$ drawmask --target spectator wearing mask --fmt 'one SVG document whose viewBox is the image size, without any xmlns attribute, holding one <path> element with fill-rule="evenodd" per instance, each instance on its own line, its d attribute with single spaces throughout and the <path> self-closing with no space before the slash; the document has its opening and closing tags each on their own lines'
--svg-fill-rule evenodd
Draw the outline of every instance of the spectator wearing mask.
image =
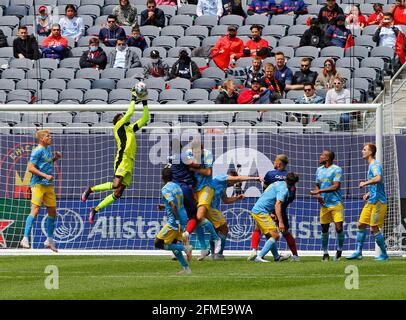
<svg viewBox="0 0 406 320">
<path fill-rule="evenodd" d="M 333 88 L 333 81 L 334 77 L 341 77 L 340 73 L 337 72 L 334 60 L 329 58 L 330 59 L 326 59 L 324 63 L 324 67 L 320 73 L 318 74 L 315 85 L 316 89 L 328 89 L 326 90 Z"/>
<path fill-rule="evenodd" d="M 138 26 L 138 18 L 137 11 L 136 7 L 130 4 L 128 0 L 119 0 L 119 5 L 113 8 L 112 15 L 115 15 L 117 18 L 117 24 L 121 26 L 131 26 L 133 27 Z"/>
<path fill-rule="evenodd" d="M 395 0 L 395 4 L 391 6 L 390 13 L 392 13 L 394 21 L 394 25 L 406 25 L 406 13 L 405 0 Z"/>
<path fill-rule="evenodd" d="M 228 15 L 232 15 L 230 14 L 242 16 L 244 19 L 247 16 L 242 6 L 241 0 L 222 0 L 223 12 L 223 16 Z"/>
<path fill-rule="evenodd" d="M 59 24 L 53 24 L 51 30 L 51 35 L 43 40 L 41 48 L 42 50 L 43 57 L 47 58 L 58 59 L 60 60 L 65 58 L 68 53 L 68 40 L 61 36 L 61 29 Z"/>
<path fill-rule="evenodd" d="M 286 14 L 291 16 L 307 14 L 308 13 L 307 6 L 304 2 L 303 0 L 282 0 L 277 11 L 279 15 L 280 14 Z"/>
<path fill-rule="evenodd" d="M 162 28 L 165 27 L 165 15 L 163 11 L 157 7 L 155 0 L 148 0 L 147 3 L 147 9 L 141 12 L 141 26 L 152 25 Z"/>
<path fill-rule="evenodd" d="M 266 89 L 270 91 L 270 101 L 272 102 L 279 99 L 283 98 L 285 90 L 285 85 L 277 80 L 274 75 L 275 75 L 275 67 L 272 63 L 268 63 L 266 64 L 265 65 L 265 76 L 260 79 L 260 85 L 262 89 L 263 90 L 267 90 Z"/>
<path fill-rule="evenodd" d="M 144 72 L 145 78 L 152 77 L 162 77 L 165 81 L 168 80 L 169 76 L 169 67 L 167 63 L 163 62 L 162 58 L 160 56 L 159 51 L 155 50 L 152 50 L 150 54 L 151 62 L 150 61 L 144 69 Z"/>
<path fill-rule="evenodd" d="M 116 50 L 112 51 L 108 56 L 108 67 L 113 68 L 119 68 L 128 69 L 132 68 L 141 67 L 141 63 L 139 58 L 136 53 L 130 50 L 126 44 L 126 37 L 119 37 L 116 42 Z"/>
<path fill-rule="evenodd" d="M 18 36 L 13 42 L 13 54 L 14 58 L 37 60 L 40 59 L 41 55 L 36 38 L 32 35 L 28 35 L 28 28 L 25 26 L 18 26 Z"/>
<path fill-rule="evenodd" d="M 350 30 L 346 28 L 345 23 L 345 17 L 344 15 L 340 15 L 338 16 L 337 16 L 335 25 L 331 25 L 327 28 L 326 33 L 326 39 L 329 47 L 330 46 L 334 46 L 344 48 L 346 44 L 348 37 L 352 34 Z"/>
<path fill-rule="evenodd" d="M 99 39 L 97 38 L 92 38 L 90 39 L 89 40 L 89 50 L 85 51 L 82 55 L 80 59 L 79 64 L 81 68 L 94 68 L 98 70 L 104 70 L 107 64 L 107 58 L 106 54 L 103 49 L 99 46 Z"/>
<path fill-rule="evenodd" d="M 314 84 L 318 75 L 319 74 L 315 71 L 310 71 L 311 65 L 311 60 L 306 57 L 301 59 L 300 70 L 300 71 L 295 72 L 294 76 L 293 74 L 291 89 L 294 90 L 303 90 L 304 87 L 304 83 L 310 83 Z"/>
<path fill-rule="evenodd" d="M 85 28 L 83 20 L 81 17 L 77 17 L 77 11 L 75 6 L 71 4 L 67 4 L 65 8 L 65 16 L 59 20 L 59 24 L 61 27 L 61 36 L 73 39 L 75 43 L 82 37 L 84 36 L 85 32 Z"/>
<path fill-rule="evenodd" d="M 373 5 L 374 13 L 373 13 L 368 17 L 367 24 L 370 25 L 380 25 L 383 18 L 383 8 L 381 3 L 376 3 L 374 4 Z"/>
<path fill-rule="evenodd" d="M 219 91 L 220 91 L 216 99 L 215 103 L 218 104 L 237 104 L 238 94 L 236 90 L 236 86 L 233 80 L 229 79 L 225 80 Z"/>
<path fill-rule="evenodd" d="M 290 90 L 291 88 L 292 81 L 293 77 L 293 73 L 291 69 L 287 67 L 285 59 L 285 56 L 283 52 L 277 52 L 275 55 L 276 64 L 275 77 L 279 82 L 279 83 L 283 83 L 285 87 L 285 90 Z"/>
<path fill-rule="evenodd" d="M 310 28 L 306 30 L 301 38 L 300 43 L 300 47 L 305 46 L 313 46 L 321 49 L 327 46 L 325 40 L 325 32 L 320 26 L 318 18 L 312 18 L 310 21 Z"/>
<path fill-rule="evenodd" d="M 347 29 L 351 30 L 353 33 L 353 30 L 362 30 L 367 24 L 367 19 L 362 14 L 358 5 L 351 5 L 350 9 L 350 13 L 347 16 L 345 20 L 345 24 Z"/>
<path fill-rule="evenodd" d="M 223 14 L 223 7 L 222 0 L 198 0 L 196 11 L 197 16 L 203 16 L 201 15 L 210 16 L 217 16 L 219 19 Z"/>
<path fill-rule="evenodd" d="M 212 50 L 212 57 L 217 66 L 221 69 L 225 70 L 229 68 L 230 64 L 232 64 L 237 60 L 243 55 L 244 44 L 242 40 L 236 36 L 237 34 L 237 27 L 229 24 L 227 31 L 227 35 L 219 39 Z"/>
<path fill-rule="evenodd" d="M 247 12 L 248 15 L 253 15 L 257 14 L 260 15 L 271 16 L 277 13 L 277 9 L 278 10 L 276 5 L 275 0 L 252 0 L 250 4 L 248 5 Z"/>
<path fill-rule="evenodd" d="M 333 25 L 335 21 L 335 18 L 339 15 L 344 15 L 344 13 L 342 9 L 336 2 L 336 0 L 326 0 L 326 5 L 320 9 L 318 17 L 318 19 L 321 25 Z"/>
<path fill-rule="evenodd" d="M 170 79 L 176 78 L 178 77 L 188 79 L 192 82 L 197 79 L 202 77 L 199 69 L 197 65 L 194 61 L 192 61 L 188 54 L 189 53 L 185 50 L 183 49 L 179 51 L 179 58 L 174 64 L 171 69 L 170 74 Z"/>
<path fill-rule="evenodd" d="M 116 16 L 110 14 L 107 18 L 107 28 L 102 28 L 99 33 L 99 39 L 105 46 L 110 47 L 116 47 L 116 42 L 118 38 L 126 38 L 126 34 L 124 29 L 117 25 L 117 20 Z"/>
<path fill-rule="evenodd" d="M 262 27 L 258 25 L 253 25 L 250 27 L 251 33 L 251 39 L 247 41 L 247 42 L 243 51 L 244 56 L 249 56 L 254 57 L 258 56 L 262 59 L 265 59 L 269 54 L 269 46 L 268 41 L 264 39 L 261 37 L 262 31 Z"/>
<path fill-rule="evenodd" d="M 51 32 L 51 28 L 53 23 L 53 19 L 49 15 L 46 6 L 40 6 L 38 10 L 38 15 L 36 19 L 36 33 L 40 36 L 49 36 Z"/>
<path fill-rule="evenodd" d="M 144 36 L 140 34 L 140 30 L 138 26 L 132 28 L 132 34 L 127 40 L 127 45 L 131 47 L 137 47 L 141 49 L 143 52 L 147 47 L 148 49 L 148 45 Z"/>
</svg>

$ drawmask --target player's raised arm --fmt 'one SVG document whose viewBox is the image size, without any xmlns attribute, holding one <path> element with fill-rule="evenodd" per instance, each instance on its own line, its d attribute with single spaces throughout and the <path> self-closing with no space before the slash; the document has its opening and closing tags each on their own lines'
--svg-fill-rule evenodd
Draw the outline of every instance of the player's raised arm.
<svg viewBox="0 0 406 320">
<path fill-rule="evenodd" d="M 118 128 L 125 124 L 129 122 L 135 110 L 135 102 L 134 97 L 132 101 L 131 101 L 129 106 L 126 112 L 122 118 L 115 124 L 115 127 Z"/>
<path fill-rule="evenodd" d="M 141 101 L 143 105 L 143 116 L 139 119 L 133 124 L 132 123 L 133 129 L 134 133 L 135 132 L 147 124 L 150 118 L 149 110 L 147 102 L 148 100 L 148 92 L 144 83 L 140 82 L 134 87 L 131 91 L 133 97 L 133 101 L 136 99 L 142 100 Z"/>
</svg>

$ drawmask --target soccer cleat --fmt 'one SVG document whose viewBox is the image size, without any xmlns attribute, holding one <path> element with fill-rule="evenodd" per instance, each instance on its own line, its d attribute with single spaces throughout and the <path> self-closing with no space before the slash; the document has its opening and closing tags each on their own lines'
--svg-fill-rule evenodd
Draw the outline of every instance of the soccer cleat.
<svg viewBox="0 0 406 320">
<path fill-rule="evenodd" d="M 374 258 L 375 261 L 385 261 L 389 260 L 389 256 L 384 254 L 382 254 Z"/>
<path fill-rule="evenodd" d="M 289 253 L 285 255 L 279 255 L 279 256 L 276 260 L 275 258 L 275 262 L 281 262 L 289 259 L 291 255 Z"/>
<path fill-rule="evenodd" d="M 25 249 L 30 249 L 29 239 L 28 241 L 28 239 L 24 237 L 20 242 L 20 246 Z"/>
<path fill-rule="evenodd" d="M 296 255 L 292 255 L 291 260 L 293 262 L 300 262 L 300 257 Z"/>
<path fill-rule="evenodd" d="M 58 252 L 58 249 L 57 249 L 53 240 L 54 239 L 48 239 L 44 242 L 44 246 L 49 249 L 53 251 L 54 252 Z"/>
<path fill-rule="evenodd" d="M 257 262 L 261 262 L 268 263 L 269 261 L 262 258 L 258 256 L 253 260 L 251 261 Z"/>
<path fill-rule="evenodd" d="M 357 251 L 355 252 L 354 253 L 345 259 L 349 260 L 353 260 L 358 259 L 358 260 L 362 259 L 362 253 Z"/>
<path fill-rule="evenodd" d="M 87 190 L 86 190 L 82 193 L 81 198 L 82 202 L 86 202 L 89 196 L 92 192 L 91 188 L 89 187 L 88 186 Z"/>
<path fill-rule="evenodd" d="M 90 209 L 89 218 L 89 223 L 92 224 L 94 223 L 94 218 L 97 212 L 95 209 L 96 208 L 92 208 Z"/>
<path fill-rule="evenodd" d="M 323 254 L 322 262 L 323 261 L 324 262 L 328 262 L 329 261 L 329 257 L 330 258 L 328 253 L 327 253 Z"/>
<path fill-rule="evenodd" d="M 201 254 L 198 258 L 197 260 L 199 261 L 203 261 L 206 257 L 210 255 L 210 251 L 207 249 L 203 249 L 205 250 L 201 250 Z"/>
<path fill-rule="evenodd" d="M 214 241 L 214 247 L 215 245 L 214 253 L 217 254 L 221 251 L 221 245 L 222 243 L 220 238 L 218 238 L 218 239 Z"/>
<path fill-rule="evenodd" d="M 342 254 L 342 250 L 337 250 L 336 254 L 334 258 L 334 261 L 340 261 Z"/>
<path fill-rule="evenodd" d="M 257 256 L 257 250 L 255 249 L 254 248 L 251 252 L 250 256 L 247 258 L 247 261 L 254 261 Z"/>
<path fill-rule="evenodd" d="M 184 267 L 181 271 L 177 272 L 177 275 L 188 275 L 192 273 L 191 269 L 188 267 Z"/>
<path fill-rule="evenodd" d="M 188 244 L 189 245 L 184 245 L 184 247 L 185 249 L 184 248 L 187 257 L 187 261 L 190 262 L 192 259 L 192 246 Z"/>
</svg>

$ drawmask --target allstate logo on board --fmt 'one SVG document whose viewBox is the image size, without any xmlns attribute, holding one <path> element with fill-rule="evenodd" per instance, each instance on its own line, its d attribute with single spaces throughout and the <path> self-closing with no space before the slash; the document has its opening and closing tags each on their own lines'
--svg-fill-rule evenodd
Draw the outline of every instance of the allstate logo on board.
<svg viewBox="0 0 406 320">
<path fill-rule="evenodd" d="M 67 208 L 58 208 L 57 211 L 57 218 L 55 222 L 54 238 L 56 242 L 61 243 L 68 243 L 73 241 L 81 235 L 82 235 L 84 228 L 84 223 L 79 213 Z M 41 225 L 42 231 L 45 236 L 47 235 L 46 224 L 46 216 L 44 216 Z"/>
<path fill-rule="evenodd" d="M 253 220 L 250 215 L 250 211 L 246 209 L 242 208 L 231 208 L 224 211 L 223 210 L 223 214 L 226 218 L 229 229 L 228 239 L 233 242 L 243 242 L 251 239 L 251 235 L 253 230 L 254 225 L 253 224 Z"/>
</svg>

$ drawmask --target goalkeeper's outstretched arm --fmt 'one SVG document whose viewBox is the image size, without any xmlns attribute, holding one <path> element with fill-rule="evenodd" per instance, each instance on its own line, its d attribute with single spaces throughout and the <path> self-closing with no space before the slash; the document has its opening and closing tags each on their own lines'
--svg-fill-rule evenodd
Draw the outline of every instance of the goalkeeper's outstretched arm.
<svg viewBox="0 0 406 320">
<path fill-rule="evenodd" d="M 138 93 L 137 92 L 134 88 L 131 90 L 132 96 L 132 100 L 131 104 L 135 104 L 136 99 L 142 100 L 141 101 L 143 105 L 143 116 L 139 119 L 133 124 L 132 123 L 133 129 L 134 133 L 135 132 L 147 124 L 150 118 L 149 111 L 147 103 L 148 99 L 148 94 L 146 93 L 142 94 Z"/>
</svg>

